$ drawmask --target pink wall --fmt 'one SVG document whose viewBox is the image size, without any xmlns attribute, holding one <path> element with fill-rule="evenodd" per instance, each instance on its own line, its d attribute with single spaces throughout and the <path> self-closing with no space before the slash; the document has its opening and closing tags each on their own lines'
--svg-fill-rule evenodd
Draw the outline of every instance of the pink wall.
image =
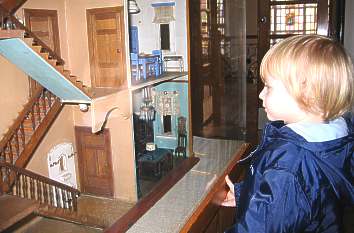
<svg viewBox="0 0 354 233">
<path fill-rule="evenodd" d="M 0 56 L 0 62 L 1 78 L 0 93 L 3 95 L 0 99 L 0 106 L 1 110 L 0 119 L 0 135 L 4 135 L 13 122 L 13 120 L 17 117 L 18 113 L 23 109 L 23 105 L 27 102 L 28 93 L 28 80 L 26 75 L 14 65 L 6 60 Z"/>
<path fill-rule="evenodd" d="M 72 73 L 78 77 L 83 81 L 85 85 L 91 86 L 90 73 L 89 53 L 88 46 L 87 26 L 86 15 L 86 9 L 118 6 L 122 6 L 123 4 L 122 0 L 77 0 L 73 1 L 66 1 L 67 27 L 69 50 L 69 57 Z"/>
<path fill-rule="evenodd" d="M 65 68 L 69 70 L 70 64 L 70 63 L 68 55 L 67 34 L 66 24 L 60 22 L 65 22 L 66 17 L 65 6 L 65 0 L 52 0 L 48 1 L 40 0 L 28 0 L 16 13 L 17 16 L 22 19 L 24 18 L 24 14 L 23 9 L 27 8 L 30 9 L 41 9 L 56 10 L 58 14 L 59 31 L 60 43 L 61 56 L 64 60 L 66 63 Z"/>
</svg>

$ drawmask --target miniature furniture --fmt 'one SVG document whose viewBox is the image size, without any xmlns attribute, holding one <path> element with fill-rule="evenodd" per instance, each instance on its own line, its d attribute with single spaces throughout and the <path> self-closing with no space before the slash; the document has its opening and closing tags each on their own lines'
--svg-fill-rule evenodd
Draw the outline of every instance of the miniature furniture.
<svg viewBox="0 0 354 233">
<path fill-rule="evenodd" d="M 139 82 L 141 78 L 141 64 L 139 64 L 139 62 L 138 55 L 135 53 L 130 53 L 131 65 L 131 71 L 132 81 Z"/>
<path fill-rule="evenodd" d="M 157 65 L 156 65 L 158 61 L 158 55 L 148 54 L 139 54 L 138 56 L 139 60 L 139 64 L 143 65 L 142 66 L 142 72 L 141 74 L 144 80 L 147 80 L 147 78 L 155 77 L 156 76 L 156 72 L 155 69 Z"/>
<path fill-rule="evenodd" d="M 155 69 L 156 73 L 156 76 L 158 76 L 162 74 L 163 72 L 163 67 L 162 52 L 161 50 L 153 50 L 152 53 L 154 55 L 158 55 L 157 62 L 155 65 L 156 65 Z"/>
<path fill-rule="evenodd" d="M 172 153 L 170 150 L 162 148 L 158 148 L 153 151 L 145 151 L 143 155 L 138 159 L 138 171 L 139 177 L 161 178 L 163 174 L 167 172 L 173 168 L 173 160 Z"/>
<path fill-rule="evenodd" d="M 181 72 L 185 71 L 184 70 L 184 65 L 183 56 L 179 55 L 165 55 L 163 59 L 164 63 L 164 71 L 166 71 L 171 70 L 169 71 L 179 70 Z M 169 62 L 177 62 L 177 66 L 169 66 Z"/>
<path fill-rule="evenodd" d="M 150 78 L 156 77 L 157 71 L 155 70 L 159 68 L 158 61 L 158 59 L 159 55 L 149 54 L 142 54 L 130 53 L 131 63 L 131 73 L 133 80 L 131 80 L 137 82 L 143 80 L 145 80 L 144 81 Z"/>
<path fill-rule="evenodd" d="M 175 150 L 175 155 L 179 157 L 179 156 L 183 156 L 183 158 L 186 158 L 186 152 L 187 136 L 184 134 L 179 134 L 178 137 L 177 142 L 178 144 Z"/>
<path fill-rule="evenodd" d="M 186 158 L 187 137 L 186 124 L 186 118 L 181 116 L 179 117 L 178 118 L 178 130 L 177 143 L 177 147 L 176 147 L 174 152 L 175 156 L 183 156 L 183 158 Z"/>
</svg>

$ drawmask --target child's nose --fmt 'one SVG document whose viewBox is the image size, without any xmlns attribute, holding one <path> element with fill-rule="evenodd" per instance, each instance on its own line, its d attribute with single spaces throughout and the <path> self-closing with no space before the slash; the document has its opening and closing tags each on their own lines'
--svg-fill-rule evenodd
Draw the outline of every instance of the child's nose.
<svg viewBox="0 0 354 233">
<path fill-rule="evenodd" d="M 259 95 L 259 98 L 262 100 L 264 100 L 264 96 L 265 88 L 263 88 Z"/>
</svg>

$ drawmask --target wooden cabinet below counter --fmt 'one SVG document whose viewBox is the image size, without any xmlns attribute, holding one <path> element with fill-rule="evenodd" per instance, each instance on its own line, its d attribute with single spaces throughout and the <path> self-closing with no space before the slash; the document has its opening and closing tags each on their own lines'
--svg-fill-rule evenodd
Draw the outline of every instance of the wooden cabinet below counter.
<svg viewBox="0 0 354 233">
<path fill-rule="evenodd" d="M 237 152 L 229 163 L 223 174 L 219 177 L 211 188 L 209 192 L 196 209 L 193 214 L 186 223 L 180 232 L 185 233 L 221 233 L 223 232 L 234 224 L 235 215 L 235 211 L 236 211 L 234 207 L 225 207 L 219 205 L 224 199 L 226 195 L 228 189 L 225 181 L 225 177 L 228 173 L 233 182 L 237 182 L 243 179 L 243 176 L 247 166 L 241 165 L 240 166 L 237 162 L 246 155 L 249 151 L 250 145 L 245 143 Z"/>
</svg>

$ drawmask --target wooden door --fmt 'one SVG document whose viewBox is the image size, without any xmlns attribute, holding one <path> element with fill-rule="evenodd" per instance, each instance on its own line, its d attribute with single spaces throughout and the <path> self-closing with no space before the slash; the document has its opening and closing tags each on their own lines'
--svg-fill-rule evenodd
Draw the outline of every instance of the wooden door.
<svg viewBox="0 0 354 233">
<path fill-rule="evenodd" d="M 98 134 L 91 134 L 91 128 L 85 127 L 75 127 L 76 140 L 77 144 L 79 168 L 80 176 L 81 192 L 102 196 L 113 197 L 113 179 L 111 151 L 110 134 L 108 130 L 104 130 L 104 131 Z"/>
<path fill-rule="evenodd" d="M 59 34 L 58 19 L 57 10 L 29 9 L 24 9 L 25 21 L 26 27 L 29 29 L 42 41 L 58 55 L 60 56 L 60 45 Z M 29 95 L 32 96 L 39 84 L 35 81 L 29 77 Z"/>
<path fill-rule="evenodd" d="M 87 17 L 88 37 L 90 60 L 90 68 L 92 87 L 119 87 L 126 86 L 125 67 L 125 56 L 124 33 L 124 18 L 123 7 L 113 7 L 111 8 L 107 8 L 91 9 L 87 10 Z"/>
</svg>

